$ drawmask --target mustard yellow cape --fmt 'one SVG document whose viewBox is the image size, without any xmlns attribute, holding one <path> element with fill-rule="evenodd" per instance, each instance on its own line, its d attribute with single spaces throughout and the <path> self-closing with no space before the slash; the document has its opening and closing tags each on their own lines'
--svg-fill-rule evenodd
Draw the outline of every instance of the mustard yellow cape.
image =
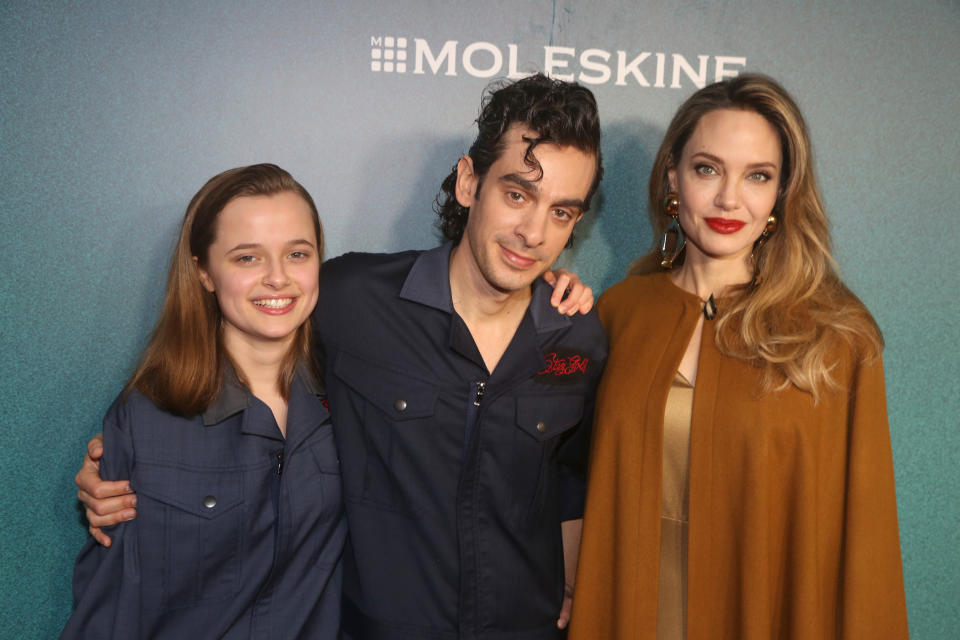
<svg viewBox="0 0 960 640">
<path fill-rule="evenodd" d="M 794 388 L 763 394 L 760 389 L 761 372 L 749 363 L 722 355 L 713 342 L 713 322 L 706 321 L 700 353 L 691 424 L 687 636 L 688 640 L 743 640 L 781 638 L 803 640 L 907 638 L 908 633 L 899 544 L 893 470 L 881 363 L 862 364 L 853 352 L 842 356 L 832 373 L 843 389 L 822 393 L 816 406 L 810 395 Z M 701 312 L 701 300 L 673 285 L 666 273 L 629 277 L 603 294 L 597 308 L 610 340 L 610 355 L 598 394 L 587 503 L 570 636 L 571 640 L 652 639 L 656 636 L 663 419 L 667 392 Z"/>
</svg>

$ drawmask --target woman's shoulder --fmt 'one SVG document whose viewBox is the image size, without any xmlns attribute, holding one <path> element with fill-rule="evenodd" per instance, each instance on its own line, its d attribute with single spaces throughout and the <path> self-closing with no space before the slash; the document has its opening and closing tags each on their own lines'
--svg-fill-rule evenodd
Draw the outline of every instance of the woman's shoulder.
<svg viewBox="0 0 960 640">
<path fill-rule="evenodd" d="M 833 357 L 833 368 L 839 376 L 854 381 L 859 377 L 870 371 L 882 371 L 882 342 L 878 342 L 870 337 L 860 333 L 849 332 L 842 334 L 831 328 L 830 344 Z"/>
<path fill-rule="evenodd" d="M 611 318 L 620 314 L 633 315 L 639 310 L 650 309 L 653 304 L 659 308 L 672 303 L 683 304 L 684 298 L 689 295 L 674 285 L 668 272 L 655 272 L 653 273 L 629 275 L 621 281 L 607 289 L 600 297 L 597 304 L 597 310 L 602 320 Z"/>
<path fill-rule="evenodd" d="M 878 324 L 866 306 L 857 296 L 838 280 L 835 284 L 828 303 L 811 311 L 815 321 L 820 327 L 820 337 L 834 355 L 838 366 L 855 371 L 865 366 L 878 365 L 881 358 L 884 343 L 882 333 Z"/>
<path fill-rule="evenodd" d="M 135 428 L 140 433 L 159 428 L 166 428 L 174 424 L 194 424 L 200 421 L 200 416 L 186 417 L 178 416 L 157 406 L 154 402 L 136 388 L 125 390 L 118 395 L 108 409 L 104 421 L 109 423 L 123 431 L 131 431 Z"/>
<path fill-rule="evenodd" d="M 655 294 L 658 289 L 663 289 L 665 285 L 669 285 L 669 274 L 665 272 L 657 272 L 644 274 L 630 275 L 608 288 L 600 297 L 600 301 L 609 304 L 623 304 L 636 301 L 640 297 Z"/>
</svg>

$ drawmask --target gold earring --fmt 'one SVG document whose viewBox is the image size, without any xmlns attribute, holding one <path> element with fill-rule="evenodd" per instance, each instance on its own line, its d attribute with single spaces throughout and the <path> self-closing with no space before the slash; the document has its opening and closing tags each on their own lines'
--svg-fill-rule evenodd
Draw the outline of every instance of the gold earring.
<svg viewBox="0 0 960 640">
<path fill-rule="evenodd" d="M 777 225 L 778 221 L 775 215 L 772 214 L 768 216 L 767 223 L 762 233 L 761 237 L 766 238 L 774 231 Z"/>
<path fill-rule="evenodd" d="M 671 269 L 675 261 L 685 247 L 685 237 L 682 229 L 678 221 L 679 204 L 678 193 L 671 191 L 666 196 L 664 200 L 664 210 L 665 214 L 671 217 L 671 221 L 664 231 L 660 239 L 661 268 Z M 673 251 L 668 255 L 667 250 L 668 236 L 672 232 L 676 234 L 676 240 Z"/>
<path fill-rule="evenodd" d="M 751 258 L 754 264 L 755 270 L 753 284 L 755 286 L 761 284 L 762 278 L 758 266 L 758 258 L 760 250 L 764 245 L 778 224 L 778 221 L 775 215 L 771 214 L 767 218 L 767 223 L 756 243 L 751 254 Z"/>
</svg>

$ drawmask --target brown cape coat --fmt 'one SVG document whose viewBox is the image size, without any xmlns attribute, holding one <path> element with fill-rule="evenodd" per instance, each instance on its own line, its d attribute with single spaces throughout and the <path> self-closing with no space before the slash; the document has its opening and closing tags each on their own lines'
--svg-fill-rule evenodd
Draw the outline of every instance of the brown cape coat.
<svg viewBox="0 0 960 640">
<path fill-rule="evenodd" d="M 713 342 L 713 322 L 706 320 L 699 359 L 690 440 L 690 469 L 687 637 L 691 640 L 791 638 L 816 640 L 904 638 L 908 635 L 882 363 L 862 364 L 853 353 L 843 356 L 832 374 L 844 389 L 821 393 L 819 403 L 795 387 L 765 394 L 760 392 L 761 371 L 745 361 L 722 355 Z M 597 308 L 610 340 L 610 356 L 598 392 L 588 496 L 570 634 L 571 640 L 652 639 L 656 637 L 663 419 L 667 392 L 701 312 L 701 300 L 675 286 L 666 273 L 629 277 L 603 294 Z"/>
</svg>

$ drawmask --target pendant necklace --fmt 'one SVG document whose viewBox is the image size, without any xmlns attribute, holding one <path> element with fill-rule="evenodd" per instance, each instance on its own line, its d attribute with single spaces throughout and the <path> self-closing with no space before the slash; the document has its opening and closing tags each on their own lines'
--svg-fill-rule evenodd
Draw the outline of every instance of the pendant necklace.
<svg viewBox="0 0 960 640">
<path fill-rule="evenodd" d="M 712 320 L 716 317 L 717 311 L 715 300 L 712 293 L 704 303 L 703 312 L 704 317 L 708 320 Z"/>
</svg>

